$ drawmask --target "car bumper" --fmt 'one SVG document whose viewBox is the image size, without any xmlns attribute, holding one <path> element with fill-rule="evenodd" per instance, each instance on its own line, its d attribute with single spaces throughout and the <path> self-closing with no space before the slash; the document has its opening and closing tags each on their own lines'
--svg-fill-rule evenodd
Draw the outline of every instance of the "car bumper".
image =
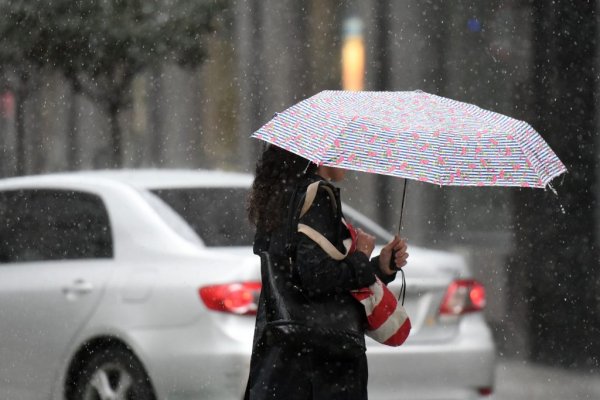
<svg viewBox="0 0 600 400">
<path fill-rule="evenodd" d="M 495 347 L 490 330 L 479 315 L 466 315 L 461 321 L 455 338 L 443 342 L 411 343 L 410 337 L 403 346 L 396 348 L 381 345 L 369 340 L 367 353 L 369 366 L 369 399 L 374 400 L 400 399 L 437 400 L 461 400 L 490 399 L 479 395 L 479 388 L 493 388 L 495 361 Z M 187 327 L 172 328 L 171 332 L 159 331 L 139 331 L 135 333 L 135 341 L 155 387 L 157 398 L 168 400 L 184 400 L 204 398 L 219 400 L 241 399 L 248 375 L 254 319 L 250 318 L 219 316 L 220 322 L 208 325 L 223 327 L 207 332 L 207 325 L 197 324 Z M 163 337 L 172 337 L 171 343 L 164 343 Z"/>
<path fill-rule="evenodd" d="M 486 396 L 480 395 L 480 389 L 493 389 L 496 351 L 491 332 L 479 315 L 467 315 L 461 321 L 457 334 L 452 340 L 441 343 L 411 343 L 410 337 L 402 347 L 392 348 L 374 343 L 368 346 L 369 378 L 369 399 L 374 400 L 400 399 L 437 400 L 459 400 L 491 399 L 490 395 Z"/>
<path fill-rule="evenodd" d="M 131 340 L 135 342 L 143 362 L 147 369 L 155 389 L 157 398 L 165 400 L 190 400 L 195 399 L 240 400 L 247 381 L 252 343 L 253 318 L 222 316 L 222 325 L 198 323 L 187 327 L 155 330 L 141 330 L 133 333 Z M 225 326 L 226 330 L 219 330 L 214 326 Z M 164 342 L 165 337 L 171 338 L 169 343 Z"/>
</svg>

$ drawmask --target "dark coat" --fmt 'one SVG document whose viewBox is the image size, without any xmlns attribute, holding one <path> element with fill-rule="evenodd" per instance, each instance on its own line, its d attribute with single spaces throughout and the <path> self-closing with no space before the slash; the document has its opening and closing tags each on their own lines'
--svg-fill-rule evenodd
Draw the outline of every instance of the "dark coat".
<svg viewBox="0 0 600 400">
<path fill-rule="evenodd" d="M 258 309 L 249 378 L 245 396 L 247 400 L 263 399 L 320 400 L 331 399 L 362 400 L 367 398 L 367 383 L 368 373 L 365 353 L 349 357 L 333 357 L 329 355 L 317 354 L 309 349 L 299 352 L 284 345 L 275 346 L 266 343 L 263 336 L 266 321 L 265 300 L 261 294 Z M 386 284 L 396 277 L 380 274 L 378 256 L 370 260 L 361 251 L 350 254 L 342 261 L 333 260 L 311 239 L 300 233 L 290 235 L 285 223 L 268 235 L 259 226 L 255 238 L 254 249 L 255 255 L 267 250 L 272 257 L 284 257 L 287 253 L 285 244 L 291 240 L 295 242 L 295 258 L 293 279 L 310 296 L 319 301 L 332 302 L 341 312 L 350 314 L 356 321 L 357 326 L 364 331 L 367 322 L 363 306 L 350 294 L 350 290 L 362 288 L 374 283 L 377 274 Z M 343 251 L 342 240 L 348 236 L 348 231 L 336 214 L 326 191 L 319 190 L 312 206 L 300 221 L 318 231 Z M 289 207 L 294 210 L 298 210 L 307 186 L 320 178 L 316 176 L 307 178 L 299 184 L 297 201 Z M 336 200 L 339 206 L 339 189 L 335 189 Z"/>
</svg>

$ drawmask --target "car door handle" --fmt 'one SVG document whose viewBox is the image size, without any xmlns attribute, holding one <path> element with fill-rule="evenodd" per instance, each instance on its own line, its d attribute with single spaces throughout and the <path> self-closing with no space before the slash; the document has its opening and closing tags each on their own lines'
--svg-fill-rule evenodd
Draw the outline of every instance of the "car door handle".
<svg viewBox="0 0 600 400">
<path fill-rule="evenodd" d="M 89 293 L 93 290 L 93 286 L 90 282 L 80 279 L 74 281 L 71 285 L 62 288 L 63 294 L 69 297 L 83 295 Z"/>
</svg>

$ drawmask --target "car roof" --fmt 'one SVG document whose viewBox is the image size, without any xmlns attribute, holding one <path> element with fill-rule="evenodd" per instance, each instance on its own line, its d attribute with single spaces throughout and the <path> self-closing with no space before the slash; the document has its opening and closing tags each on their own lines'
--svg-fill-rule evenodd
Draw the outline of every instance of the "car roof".
<svg viewBox="0 0 600 400">
<path fill-rule="evenodd" d="M 252 175 L 244 173 L 215 170 L 163 169 L 117 169 L 113 170 L 95 170 L 45 174 L 1 179 L 0 187 L 30 186 L 42 185 L 52 183 L 74 183 L 87 182 L 91 179 L 97 181 L 116 182 L 135 187 L 148 189 L 198 187 L 249 187 L 253 179 Z"/>
</svg>

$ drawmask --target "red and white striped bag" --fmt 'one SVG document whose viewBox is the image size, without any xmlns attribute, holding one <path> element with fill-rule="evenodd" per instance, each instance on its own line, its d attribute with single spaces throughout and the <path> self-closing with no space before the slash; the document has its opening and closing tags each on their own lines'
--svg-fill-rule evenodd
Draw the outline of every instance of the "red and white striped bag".
<svg viewBox="0 0 600 400">
<path fill-rule="evenodd" d="M 404 308 L 398 301 L 394 295 L 380 279 L 376 276 L 376 282 L 368 287 L 358 290 L 352 291 L 352 295 L 364 305 L 367 316 L 369 327 L 366 333 L 368 336 L 381 343 L 394 347 L 402 345 L 408 337 L 411 329 L 411 322 Z"/>
<path fill-rule="evenodd" d="M 352 295 L 364 306 L 369 326 L 366 333 L 371 338 L 383 344 L 396 347 L 402 345 L 409 335 L 411 328 L 411 322 L 403 306 L 385 284 L 376 276 L 376 281 L 368 287 L 352 291 Z M 356 236 L 354 229 L 351 225 L 342 219 L 343 223 L 347 226 L 351 234 L 351 240 L 344 243 L 346 250 L 345 254 L 341 252 L 324 236 L 312 228 L 304 224 L 298 224 L 298 231 L 306 235 L 314 241 L 332 258 L 338 260 L 343 260 L 350 252 L 354 251 L 354 240 Z M 301 218 L 308 210 L 312 204 L 319 188 L 325 189 L 329 192 L 334 208 L 338 208 L 333 191 L 327 184 L 320 186 L 321 180 L 308 186 L 304 203 L 300 214 Z"/>
</svg>

